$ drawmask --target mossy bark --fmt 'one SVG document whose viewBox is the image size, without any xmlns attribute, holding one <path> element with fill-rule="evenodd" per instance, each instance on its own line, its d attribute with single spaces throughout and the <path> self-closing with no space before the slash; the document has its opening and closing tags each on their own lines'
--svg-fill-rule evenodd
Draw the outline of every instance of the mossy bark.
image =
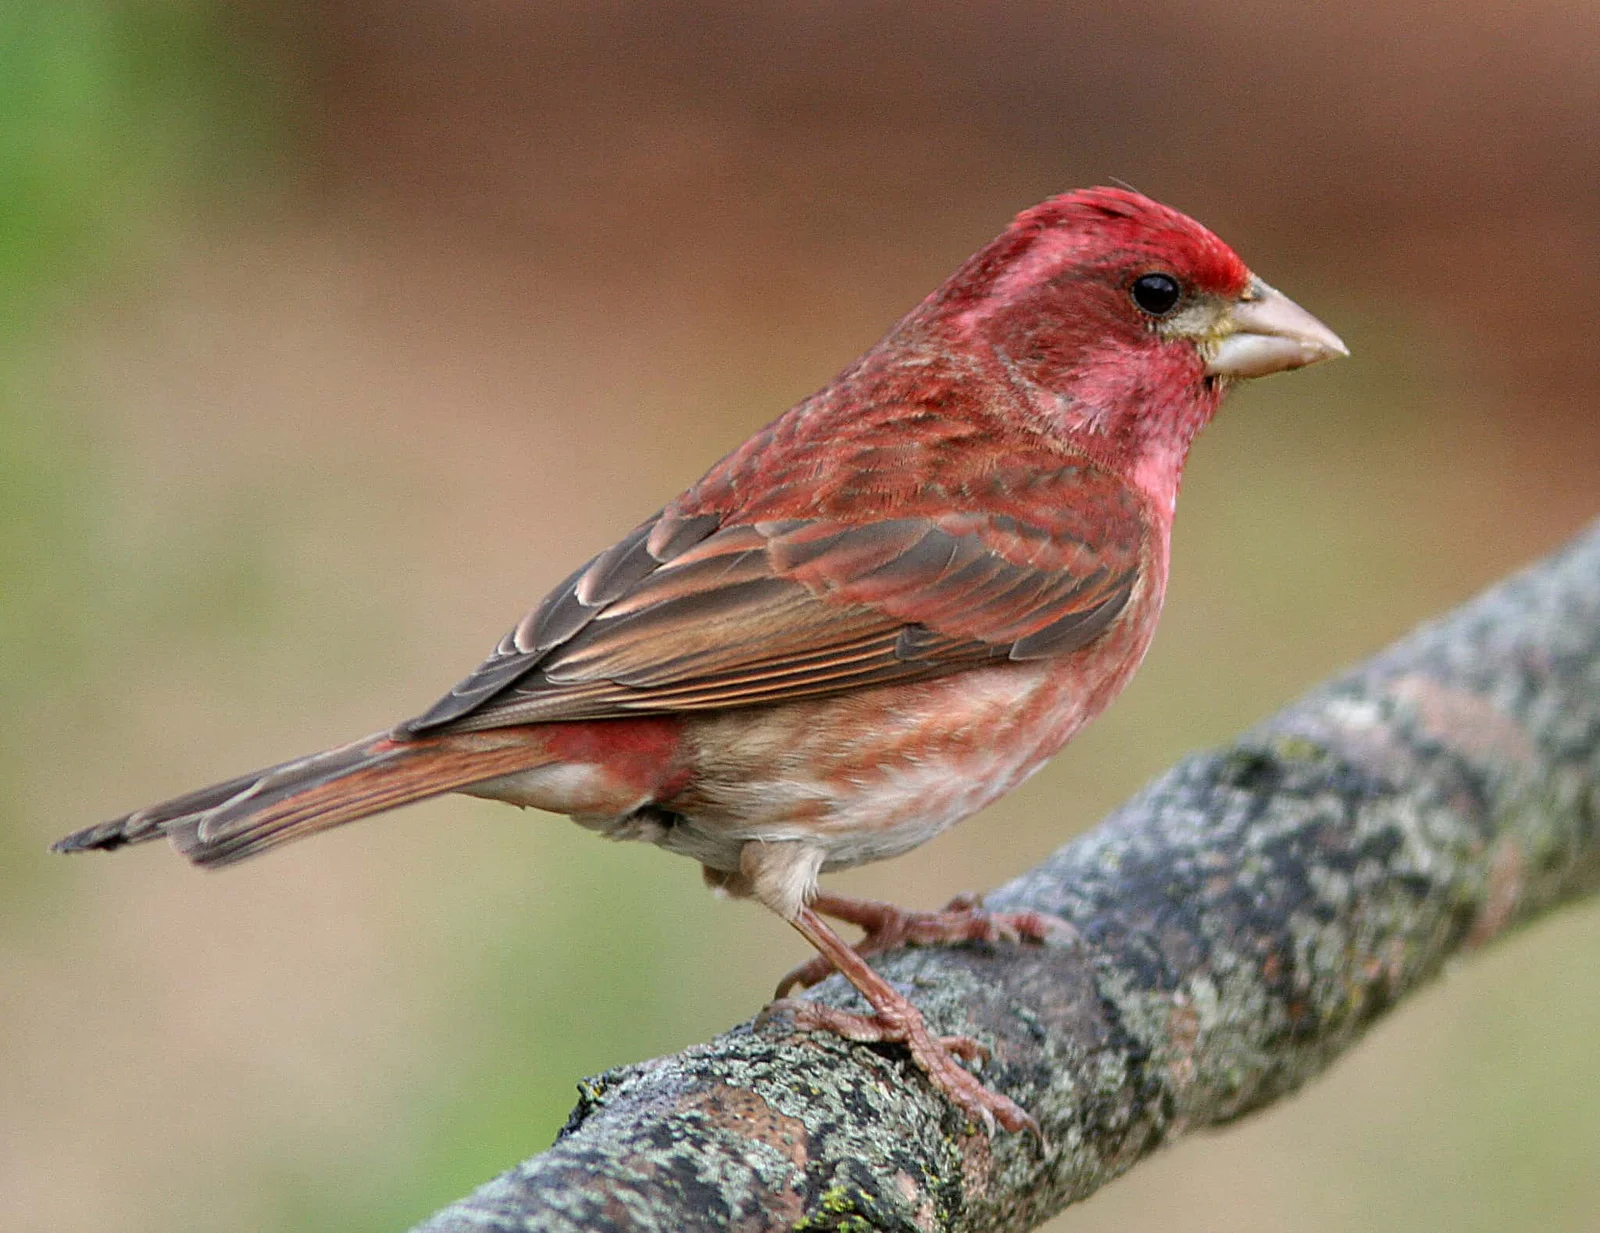
<svg viewBox="0 0 1600 1233">
<path fill-rule="evenodd" d="M 985 1138 L 931 1088 L 898 1050 L 794 1032 L 783 1019 L 744 1025 L 705 1045 L 584 1081 L 581 1101 L 555 1145 L 427 1221 L 426 1233 L 462 1230 L 1023 1230 L 1083 1198 L 1186 1129 L 1230 1121 L 1299 1088 L 1451 958 L 1600 885 L 1600 523 L 1565 549 L 1307 696 L 1221 751 L 1185 760 L 1097 827 L 988 898 L 988 907 L 1038 909 L 1066 918 L 1077 933 L 1046 945 L 971 946 L 895 952 L 874 965 L 913 997 L 939 1032 L 974 1035 L 994 1050 L 982 1076 L 1039 1118 L 1046 1141 L 1019 1134 Z M 808 995 L 859 1009 L 854 993 L 835 977 Z"/>
</svg>

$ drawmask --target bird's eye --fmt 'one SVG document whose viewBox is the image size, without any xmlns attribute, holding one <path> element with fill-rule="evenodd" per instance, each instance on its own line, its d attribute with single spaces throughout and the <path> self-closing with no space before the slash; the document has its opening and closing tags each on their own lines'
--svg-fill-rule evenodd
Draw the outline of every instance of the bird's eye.
<svg viewBox="0 0 1600 1233">
<path fill-rule="evenodd" d="M 1131 285 L 1130 294 L 1137 307 L 1153 316 L 1164 316 L 1174 309 L 1182 297 L 1182 285 L 1172 276 L 1165 273 L 1148 273 L 1137 278 Z"/>
</svg>

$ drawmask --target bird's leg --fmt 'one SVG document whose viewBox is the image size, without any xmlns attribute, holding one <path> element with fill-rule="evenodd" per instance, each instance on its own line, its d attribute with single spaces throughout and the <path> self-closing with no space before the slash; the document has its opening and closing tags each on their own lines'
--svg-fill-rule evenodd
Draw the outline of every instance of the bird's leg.
<svg viewBox="0 0 1600 1233">
<path fill-rule="evenodd" d="M 987 1058 L 988 1052 L 979 1042 L 964 1036 L 933 1036 L 917 1008 L 878 974 L 810 907 L 802 907 L 790 922 L 870 1003 L 875 1013 L 868 1017 L 808 1002 L 787 1000 L 771 1003 L 763 1015 L 778 1009 L 789 1011 L 798 1027 L 830 1031 L 853 1041 L 905 1043 L 916 1064 L 939 1090 L 967 1114 L 975 1118 L 992 1134 L 996 1123 L 1010 1131 L 1027 1129 L 1039 1135 L 1038 1123 L 1023 1109 L 1004 1095 L 988 1089 L 958 1063 L 957 1058 Z"/>
<path fill-rule="evenodd" d="M 863 928 L 864 936 L 852 947 L 858 956 L 869 956 L 903 945 L 933 945 L 975 941 L 994 942 L 1039 941 L 1072 929 L 1064 920 L 1037 911 L 985 912 L 979 895 L 960 894 L 941 911 L 910 911 L 886 902 L 818 892 L 810 904 L 817 913 Z M 793 987 L 808 988 L 831 974 L 835 966 L 821 955 L 787 972 L 778 985 L 775 996 L 782 999 Z"/>
</svg>

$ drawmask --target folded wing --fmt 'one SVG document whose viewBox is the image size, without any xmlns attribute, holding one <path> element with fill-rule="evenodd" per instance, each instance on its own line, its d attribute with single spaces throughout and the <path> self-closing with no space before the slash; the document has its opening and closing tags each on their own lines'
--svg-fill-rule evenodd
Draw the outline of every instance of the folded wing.
<svg viewBox="0 0 1600 1233">
<path fill-rule="evenodd" d="M 1134 499 L 1100 472 L 1076 465 L 1022 478 L 1029 491 L 1010 501 L 1004 477 L 990 477 L 989 499 L 951 513 L 948 494 L 896 517 L 856 522 L 820 516 L 739 522 L 713 512 L 663 511 L 571 576 L 505 638 L 484 665 L 405 729 L 415 733 L 764 704 L 946 674 L 985 663 L 1063 655 L 1086 645 L 1112 626 L 1138 584 L 1143 556 L 1142 523 Z"/>
</svg>

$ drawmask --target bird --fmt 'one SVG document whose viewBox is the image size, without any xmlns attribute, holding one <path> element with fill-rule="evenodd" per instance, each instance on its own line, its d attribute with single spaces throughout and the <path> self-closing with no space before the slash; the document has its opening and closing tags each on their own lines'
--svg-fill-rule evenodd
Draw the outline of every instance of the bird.
<svg viewBox="0 0 1600 1233">
<path fill-rule="evenodd" d="M 1177 492 L 1190 446 L 1235 383 L 1349 354 L 1330 328 L 1253 273 L 1224 241 L 1185 214 L 1124 187 L 1067 191 L 1025 210 L 830 382 L 757 432 L 661 509 L 571 574 L 500 640 L 486 660 L 422 714 L 372 736 L 204 788 L 63 837 L 56 851 L 110 850 L 163 837 L 199 867 L 223 867 L 333 826 L 453 791 L 563 814 L 609 839 L 645 841 L 699 862 L 712 889 L 769 907 L 810 941 L 818 956 L 786 977 L 777 995 L 838 970 L 866 1000 L 869 1014 L 782 999 L 798 1029 L 903 1045 L 930 1083 L 989 1132 L 1039 1129 L 1034 1118 L 963 1065 L 986 1056 L 975 1039 L 934 1035 L 913 1003 L 865 960 L 896 943 L 1045 940 L 1061 923 L 1039 913 L 988 913 L 972 898 L 924 913 L 825 892 L 819 875 L 910 851 L 1029 778 L 1122 690 L 1146 654 L 1163 604 Z M 827 919 L 865 931 L 852 947 Z"/>
</svg>

